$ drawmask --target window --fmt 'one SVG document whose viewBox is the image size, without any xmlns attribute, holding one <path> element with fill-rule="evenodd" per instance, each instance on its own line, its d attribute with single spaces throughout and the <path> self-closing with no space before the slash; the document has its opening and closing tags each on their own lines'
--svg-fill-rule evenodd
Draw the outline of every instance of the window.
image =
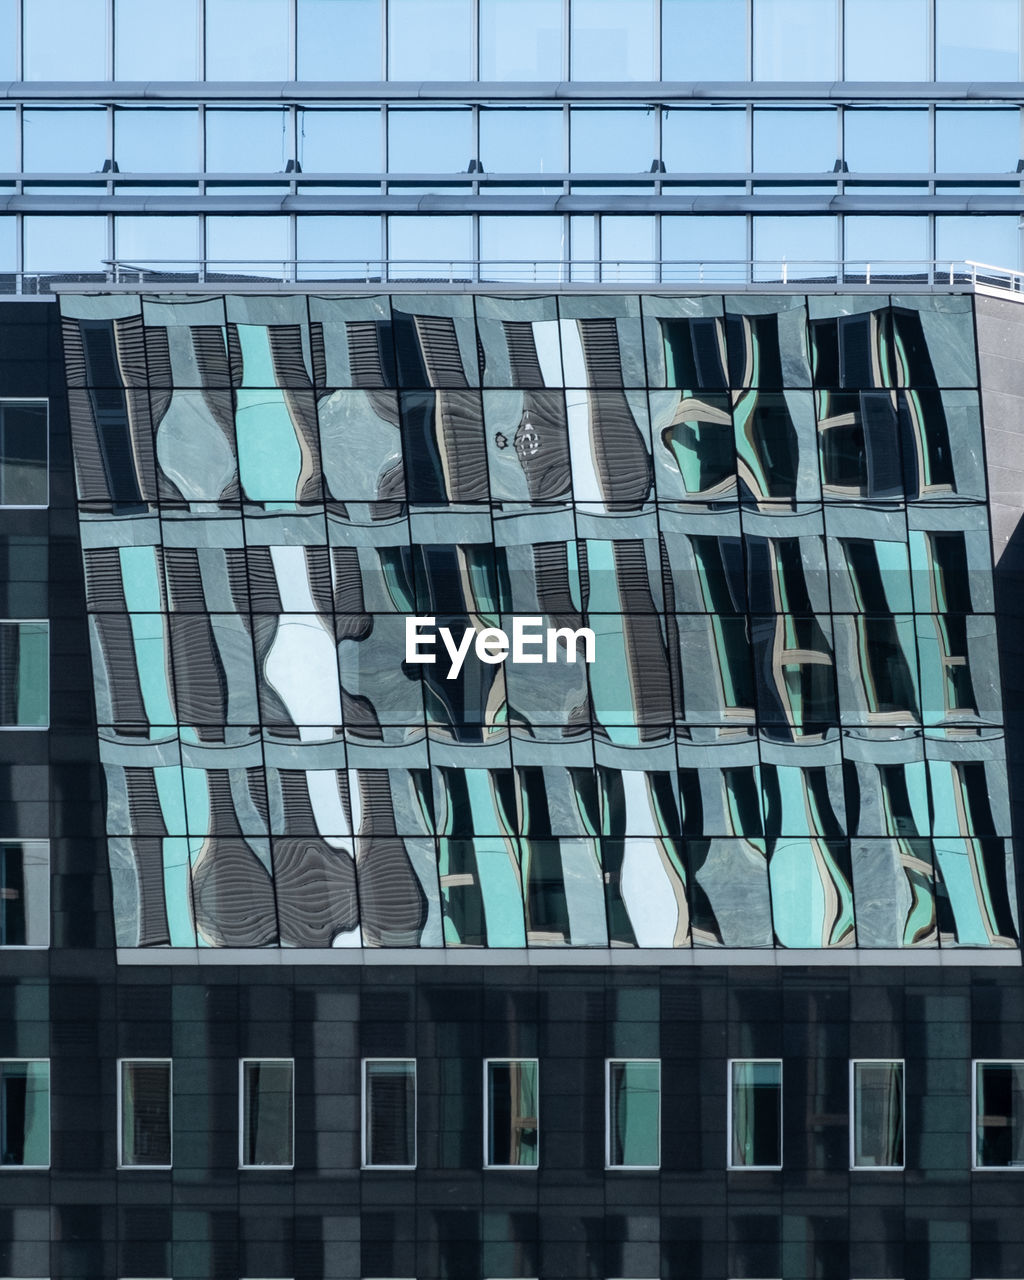
<svg viewBox="0 0 1024 1280">
<path fill-rule="evenodd" d="M 782 1062 L 777 1060 L 734 1060 L 729 1063 L 730 1084 L 729 1093 L 729 1168 L 747 1168 L 778 1169 L 782 1167 Z"/>
<path fill-rule="evenodd" d="M 851 1168 L 900 1169 L 904 1167 L 904 1061 L 863 1060 L 850 1062 L 851 1112 L 850 1155 Z"/>
<path fill-rule="evenodd" d="M 364 1059 L 363 1064 L 363 1137 L 362 1160 L 364 1167 L 415 1168 L 416 1162 L 416 1060 L 396 1059 Z"/>
<path fill-rule="evenodd" d="M 45 507 L 48 503 L 48 403 L 44 400 L 1 400 L 0 405 L 0 506 Z"/>
<path fill-rule="evenodd" d="M 49 707 L 49 635 L 47 621 L 0 621 L 0 728 L 47 728 Z"/>
<path fill-rule="evenodd" d="M 538 1085 L 538 1061 L 532 1060 L 487 1060 L 484 1065 L 485 1114 L 484 1119 L 485 1143 L 484 1155 L 485 1167 L 506 1167 L 537 1168 L 539 1161 Z"/>
<path fill-rule="evenodd" d="M 0 844 L 0 947 L 46 947 L 49 942 L 49 846 L 47 841 L 5 841 Z"/>
<path fill-rule="evenodd" d="M 975 1133 L 974 1138 L 974 1168 L 1024 1168 L 1024 1062 L 1014 1061 L 975 1062 L 974 1092 Z"/>
<path fill-rule="evenodd" d="M 119 1166 L 135 1168 L 170 1168 L 172 1163 L 172 1063 L 168 1060 L 121 1060 L 118 1084 L 119 1126 Z"/>
<path fill-rule="evenodd" d="M 4 1167 L 45 1168 L 50 1164 L 49 1060 L 0 1060 L 0 1162 Z"/>
<path fill-rule="evenodd" d="M 607 1060 L 606 1067 L 607 1121 L 606 1126 L 606 1166 L 610 1168 L 657 1168 L 660 1164 L 660 1115 L 661 1063 L 656 1060 Z"/>
<path fill-rule="evenodd" d="M 275 1059 L 267 1060 L 243 1059 L 240 1064 L 240 1167 L 245 1168 L 290 1168 L 294 1166 L 293 1061 L 289 1059 Z"/>
</svg>

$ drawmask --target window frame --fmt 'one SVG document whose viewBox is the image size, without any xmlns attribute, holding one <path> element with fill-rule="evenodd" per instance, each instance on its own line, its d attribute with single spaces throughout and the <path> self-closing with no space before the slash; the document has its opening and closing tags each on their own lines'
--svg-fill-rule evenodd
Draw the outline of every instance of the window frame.
<svg viewBox="0 0 1024 1280">
<path fill-rule="evenodd" d="M 537 1172 L 540 1167 L 540 1086 L 539 1057 L 488 1057 L 483 1060 L 483 1170 L 493 1170 L 527 1172 Z M 536 1071 L 537 1121 L 536 1160 L 531 1164 L 491 1163 L 489 1158 L 491 1153 L 491 1119 L 489 1099 L 490 1070 L 491 1064 L 502 1065 L 521 1064 L 532 1063 Z"/>
<path fill-rule="evenodd" d="M 417 1169 L 418 1155 L 418 1070 L 416 1058 L 394 1057 L 364 1057 L 361 1062 L 361 1119 L 360 1152 L 361 1168 L 365 1170 L 383 1170 L 408 1171 Z M 369 1092 L 367 1086 L 370 1065 L 378 1063 L 397 1063 L 412 1064 L 412 1114 L 413 1160 L 411 1164 L 396 1164 L 372 1162 L 368 1158 L 371 1154 Z"/>
<path fill-rule="evenodd" d="M 0 1161 L 0 1174 L 9 1171 L 21 1172 L 32 1171 L 49 1171 L 52 1167 L 52 1063 L 50 1057 L 27 1058 L 5 1057 L 0 1059 L 0 1077 L 4 1067 L 11 1064 L 22 1064 L 45 1063 L 47 1067 L 47 1109 L 46 1120 L 47 1142 L 47 1162 L 43 1164 L 10 1164 Z"/>
<path fill-rule="evenodd" d="M 22 618 L 5 618 L 0 618 L 0 626 L 11 625 L 37 624 L 46 627 L 46 700 L 47 706 L 45 723 L 10 723 L 0 722 L 0 733 L 15 732 L 47 732 L 51 727 L 52 706 L 51 697 L 51 657 L 52 653 L 51 640 L 51 620 L 47 618 L 30 617 Z"/>
<path fill-rule="evenodd" d="M 51 902 L 53 897 L 50 891 L 52 870 L 50 856 L 50 839 L 38 839 L 31 837 L 0 837 L 0 850 L 6 845 L 16 845 L 36 844 L 46 846 L 46 884 L 47 888 L 45 918 L 46 922 L 46 942 L 6 943 L 0 941 L 0 952 L 13 951 L 44 951 L 50 949 L 52 937 Z"/>
<path fill-rule="evenodd" d="M 783 1059 L 779 1057 L 765 1058 L 745 1058 L 728 1058 L 727 1063 L 727 1123 L 726 1128 L 727 1160 L 726 1167 L 728 1171 L 751 1172 L 768 1172 L 781 1171 L 784 1166 L 784 1155 L 783 1144 L 784 1130 Z M 733 1162 L 733 1140 L 734 1082 L 734 1067 L 738 1064 L 762 1064 L 777 1064 L 779 1068 L 778 1101 L 779 1129 L 779 1164 L 737 1164 Z"/>
<path fill-rule="evenodd" d="M 173 1058 L 141 1057 L 126 1057 L 117 1059 L 117 1135 L 118 1155 L 117 1166 L 118 1170 L 134 1171 L 166 1171 L 173 1168 L 174 1135 L 173 1113 L 174 1109 Z M 168 1126 L 170 1142 L 170 1161 L 165 1164 L 144 1164 L 126 1163 L 124 1159 L 124 1067 L 130 1064 L 157 1065 L 166 1065 L 168 1069 Z"/>
<path fill-rule="evenodd" d="M 851 1171 L 866 1172 L 898 1172 L 906 1170 L 906 1058 L 850 1058 L 849 1063 L 849 1167 Z M 903 1158 L 901 1163 L 889 1165 L 856 1164 L 856 1122 L 857 1116 L 856 1067 L 860 1065 L 896 1065 L 900 1066 L 901 1120 L 901 1145 Z"/>
<path fill-rule="evenodd" d="M 1019 1066 L 1024 1070 L 1024 1059 L 1018 1058 L 995 1059 L 991 1058 L 972 1058 L 971 1063 L 971 1171 L 985 1173 L 1024 1173 L 1024 1162 L 1001 1165 L 993 1164 L 982 1164 L 978 1162 L 979 1131 L 978 1092 L 979 1068 L 983 1066 Z M 1024 1125 L 1024 1115 L 1020 1118 Z"/>
<path fill-rule="evenodd" d="M 0 415 L 8 404 L 41 404 L 45 406 L 45 455 L 46 499 L 45 503 L 14 503 L 0 502 L 0 510 L 48 510 L 50 505 L 49 467 L 50 461 L 49 435 L 50 427 L 50 401 L 49 397 L 31 396 L 0 396 Z M 2 466 L 2 435 L 0 435 L 0 466 Z"/>
<path fill-rule="evenodd" d="M 662 1142 L 662 1063 L 660 1058 L 622 1058 L 617 1057 L 605 1059 L 605 1170 L 612 1172 L 645 1172 L 661 1170 Z M 640 1164 L 612 1163 L 612 1065 L 630 1065 L 628 1064 L 653 1065 L 657 1066 L 657 1162 L 648 1164 Z"/>
<path fill-rule="evenodd" d="M 295 1059 L 291 1057 L 252 1057 L 239 1058 L 238 1131 L 238 1167 L 240 1171 L 274 1171 L 291 1170 L 295 1168 Z M 291 1074 L 290 1138 L 291 1162 L 283 1164 L 251 1164 L 245 1162 L 246 1113 L 245 1067 L 250 1064 L 279 1065 L 288 1064 Z"/>
</svg>

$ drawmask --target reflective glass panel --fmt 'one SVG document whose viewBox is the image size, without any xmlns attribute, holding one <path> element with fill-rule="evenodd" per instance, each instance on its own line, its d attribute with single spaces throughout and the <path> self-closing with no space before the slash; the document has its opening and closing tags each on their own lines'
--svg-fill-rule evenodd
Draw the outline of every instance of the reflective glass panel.
<svg viewBox="0 0 1024 1280">
<path fill-rule="evenodd" d="M 975 1064 L 975 1167 L 1024 1167 L 1024 1062 L 979 1062 Z"/>
<path fill-rule="evenodd" d="M 936 171 L 971 173 L 1014 173 L 1021 154 L 1020 115 L 1019 110 L 962 110 L 938 108 L 935 119 L 936 141 Z"/>
<path fill-rule="evenodd" d="M 279 173 L 284 171 L 287 160 L 291 158 L 287 140 L 287 113 L 280 109 L 252 110 L 243 109 L 229 110 L 208 108 L 206 112 L 206 169 L 212 173 Z"/>
<path fill-rule="evenodd" d="M 781 279 L 782 264 L 786 264 L 786 273 L 788 280 L 835 276 L 838 254 L 837 219 L 833 217 L 790 217 L 754 216 L 753 221 L 753 254 L 758 278 L 766 280 Z"/>
<path fill-rule="evenodd" d="M 748 172 L 750 168 L 747 134 L 746 111 L 740 108 L 712 108 L 670 109 L 663 113 L 662 128 L 662 157 L 668 171 L 672 173 L 703 173 Z"/>
<path fill-rule="evenodd" d="M 754 169 L 759 172 L 823 172 L 832 170 L 840 149 L 837 113 L 833 110 L 774 109 L 755 108 L 753 115 L 753 143 Z"/>
<path fill-rule="evenodd" d="M 486 1062 L 485 1101 L 486 1124 L 485 1135 L 485 1165 L 492 1166 L 537 1167 L 539 1160 L 538 1085 L 538 1064 L 536 1060 L 490 1061 Z"/>
<path fill-rule="evenodd" d="M 411 1168 L 416 1166 L 416 1064 L 414 1060 L 389 1060 L 364 1060 L 364 1107 L 363 1164 L 368 1167 L 388 1167 Z"/>
<path fill-rule="evenodd" d="M 929 249 L 929 219 L 925 216 L 848 216 L 844 219 L 845 239 L 845 255 L 848 263 L 857 270 L 864 264 L 871 264 L 873 279 L 904 274 L 925 274 L 931 255 Z"/>
<path fill-rule="evenodd" d="M 382 249 L 381 218 L 377 215 L 299 215 L 296 220 L 297 256 L 301 265 L 298 278 L 305 280 L 330 279 L 374 279 L 380 277 Z"/>
<path fill-rule="evenodd" d="M 0 75 L 3 79 L 13 81 L 19 78 L 17 41 L 11 38 L 4 41 L 0 47 Z M 12 33 L 16 32 L 17 10 L 18 0 L 0 0 L 0 22 L 3 30 Z"/>
<path fill-rule="evenodd" d="M 981 80 L 1018 80 L 1020 73 L 1020 6 L 1018 0 L 936 0 L 936 77 L 940 80 L 964 81 Z"/>
<path fill-rule="evenodd" d="M 191 216 L 165 216 L 145 214 L 141 215 L 120 215 L 115 218 L 115 256 L 122 264 L 145 266 L 147 270 L 178 272 L 194 275 L 197 270 L 199 255 L 199 231 L 198 218 Z"/>
<path fill-rule="evenodd" d="M 830 80 L 837 74 L 837 21 L 835 0 L 753 0 L 753 80 Z"/>
<path fill-rule="evenodd" d="M 46 947 L 49 940 L 49 846 L 47 841 L 8 841 L 0 844 L 0 947 Z"/>
<path fill-rule="evenodd" d="M 114 58 L 115 80 L 193 80 L 198 78 L 198 36 L 196 0 L 181 0 L 173 6 L 162 0 L 114 0 Z"/>
<path fill-rule="evenodd" d="M 171 1061 L 123 1060 L 121 1064 L 120 1093 L 121 1120 L 119 1164 L 124 1167 L 169 1168 L 172 1162 L 171 1078 L 172 1066 Z"/>
<path fill-rule="evenodd" d="M 662 280 L 667 281 L 743 281 L 747 274 L 747 219 L 739 215 L 665 215 L 661 219 L 662 242 Z M 730 264 L 717 267 L 706 264 Z"/>
<path fill-rule="evenodd" d="M 107 80 L 107 29 L 106 0 L 76 0 L 70 4 L 65 0 L 23 0 L 23 70 L 25 80 Z M 12 10 L 8 31 L 14 31 Z"/>
<path fill-rule="evenodd" d="M 857 1061 L 852 1063 L 852 1136 L 851 1165 L 855 1168 L 891 1169 L 904 1167 L 904 1065 L 902 1061 Z"/>
<path fill-rule="evenodd" d="M 297 0 L 297 79 L 320 81 L 369 81 L 382 79 L 381 32 L 381 0 Z"/>
<path fill-rule="evenodd" d="M 730 1168 L 779 1168 L 782 1163 L 782 1063 L 778 1061 L 732 1061 L 730 1065 L 731 1082 L 730 1095 L 731 1111 Z"/>
<path fill-rule="evenodd" d="M 844 78 L 848 80 L 920 81 L 930 78 L 928 53 L 930 0 L 844 0 L 845 65 Z"/>
<path fill-rule="evenodd" d="M 607 1138 L 606 1159 L 609 1167 L 618 1168 L 657 1167 L 660 1163 L 660 1063 L 656 1061 L 612 1061 L 607 1063 Z"/>
<path fill-rule="evenodd" d="M 466 172 L 470 159 L 475 158 L 472 113 L 466 109 L 441 110 L 423 109 L 391 109 L 388 113 L 388 171 L 394 173 Z"/>
<path fill-rule="evenodd" d="M 46 728 L 49 718 L 49 636 L 48 623 L 44 621 L 0 621 L 0 726 Z"/>
<path fill-rule="evenodd" d="M 652 80 L 656 78 L 654 40 L 655 0 L 571 0 L 571 79 L 576 80 Z"/>
<path fill-rule="evenodd" d="M 655 218 L 647 216 L 614 216 L 604 215 L 601 219 L 601 242 L 602 280 L 609 282 L 656 279 L 657 266 L 656 259 Z"/>
<path fill-rule="evenodd" d="M 560 173 L 565 171 L 563 123 L 565 114 L 559 109 L 499 109 L 481 109 L 479 120 L 480 135 L 479 158 L 485 170 L 490 173 Z"/>
<path fill-rule="evenodd" d="M 395 80 L 467 80 L 473 78 L 473 0 L 435 0 L 428 6 L 420 0 L 388 0 L 388 76 Z"/>
<path fill-rule="evenodd" d="M 14 271 L 17 261 L 17 218 L 12 215 L 0 216 L 0 271 Z"/>
<path fill-rule="evenodd" d="M 267 274 L 272 278 L 276 278 L 290 255 L 289 242 L 289 219 L 285 216 L 207 215 L 206 221 L 207 256 L 212 270 L 229 272 L 236 270 L 246 273 Z"/>
<path fill-rule="evenodd" d="M 298 126 L 297 157 L 304 172 L 355 173 L 377 173 L 382 171 L 382 118 L 379 109 L 364 110 L 356 109 L 322 110 L 309 108 L 299 111 Z"/>
<path fill-rule="evenodd" d="M 293 1163 L 293 1063 L 285 1060 L 244 1060 L 241 1064 L 242 1105 L 241 1110 L 240 1163 L 242 1167 L 291 1167 Z"/>
<path fill-rule="evenodd" d="M 564 219 L 559 216 L 535 216 L 496 215 L 480 217 L 479 222 L 481 276 L 487 279 L 498 279 L 558 282 L 562 276 L 562 263 L 564 259 Z"/>
<path fill-rule="evenodd" d="M 588 109 L 575 107 L 570 109 L 570 168 L 575 173 L 634 173 L 648 170 L 656 153 L 653 111 Z"/>
<path fill-rule="evenodd" d="M 107 115 L 104 109 L 54 109 L 29 107 L 23 111 L 23 164 L 26 172 L 66 173 L 99 172 L 108 156 Z"/>
<path fill-rule="evenodd" d="M 287 80 L 291 78 L 290 59 L 289 0 L 205 0 L 206 76 L 207 80 Z"/>
<path fill-rule="evenodd" d="M 0 109 L 0 172 L 15 172 L 19 169 L 18 156 L 17 123 L 16 112 L 11 109 Z"/>
<path fill-rule="evenodd" d="M 389 257 L 392 261 L 390 272 L 393 278 L 424 277 L 446 279 L 452 274 L 457 278 L 464 278 L 473 255 L 472 236 L 472 219 L 467 216 L 440 216 L 396 215 L 388 218 Z"/>
<path fill-rule="evenodd" d="M 960 262 L 967 260 L 998 266 L 1018 267 L 1022 261 L 1019 219 L 1016 215 L 940 215 L 935 218 L 935 254 L 937 260 Z"/>
<path fill-rule="evenodd" d="M 927 173 L 931 167 L 928 112 L 924 110 L 902 110 L 847 109 L 844 114 L 844 156 L 851 171 L 875 173 Z"/>
<path fill-rule="evenodd" d="M 196 109 L 120 108 L 115 111 L 115 157 L 121 172 L 132 173 L 156 172 L 165 173 L 195 172 L 199 167 L 199 118 Z"/>
<path fill-rule="evenodd" d="M 49 1062 L 45 1060 L 8 1060 L 0 1062 L 0 1161 L 4 1167 L 13 1166 L 43 1168 L 50 1164 L 50 1129 Z"/>
<path fill-rule="evenodd" d="M 103 270 L 103 259 L 108 258 L 107 221 L 103 215 L 26 215 L 23 220 L 25 270 L 32 272 L 98 272 Z"/>
<path fill-rule="evenodd" d="M 745 80 L 748 75 L 747 44 L 747 0 L 662 0 L 661 55 L 661 75 L 664 80 Z"/>
<path fill-rule="evenodd" d="M 559 80 L 563 78 L 562 65 L 562 0 L 480 0 L 479 18 L 480 62 L 480 80 L 517 80 L 532 81 Z"/>
</svg>

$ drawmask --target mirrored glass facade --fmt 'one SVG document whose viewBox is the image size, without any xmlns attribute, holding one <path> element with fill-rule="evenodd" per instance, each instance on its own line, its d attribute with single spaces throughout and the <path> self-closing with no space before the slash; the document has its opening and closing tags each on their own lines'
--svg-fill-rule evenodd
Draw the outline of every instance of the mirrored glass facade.
<svg viewBox="0 0 1024 1280">
<path fill-rule="evenodd" d="M 962 296 L 435 295 L 64 298 L 62 312 L 118 939 L 123 947 L 345 947 L 910 948 L 1015 946 L 1017 937 L 985 475 L 970 298 Z M 538 630 L 526 661 L 492 659 L 478 641 L 527 622 Z M 407 638 L 416 619 L 472 647 L 453 665 L 435 633 L 420 663 Z"/>
</svg>

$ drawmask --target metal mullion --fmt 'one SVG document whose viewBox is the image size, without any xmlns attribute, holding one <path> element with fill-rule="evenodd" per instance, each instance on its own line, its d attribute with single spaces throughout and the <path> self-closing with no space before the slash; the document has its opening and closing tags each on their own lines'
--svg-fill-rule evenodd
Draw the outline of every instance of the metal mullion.
<svg viewBox="0 0 1024 1280">
<path fill-rule="evenodd" d="M 389 45 L 388 35 L 389 31 L 389 0 L 381 0 L 381 65 L 380 70 L 383 81 L 388 81 L 390 72 Z"/>
<path fill-rule="evenodd" d="M 746 50 L 747 80 L 752 83 L 754 79 L 754 57 L 753 46 L 754 42 L 753 31 L 753 0 L 746 0 L 746 28 L 747 46 Z"/>
<path fill-rule="evenodd" d="M 479 35 L 480 30 L 479 11 L 480 0 L 473 0 L 471 10 L 471 65 L 472 77 L 475 81 L 479 81 L 480 75 Z"/>
<path fill-rule="evenodd" d="M 107 77 L 107 81 L 113 81 L 115 77 L 114 72 L 114 8 L 115 0 L 106 0 L 105 10 L 106 32 L 106 52 L 105 56 Z"/>
<path fill-rule="evenodd" d="M 205 10 L 205 0 L 193 0 L 197 7 L 197 64 L 198 80 L 203 83 L 206 79 L 206 33 Z M 205 154 L 205 140 L 204 142 L 204 156 Z"/>
<path fill-rule="evenodd" d="M 289 0 L 288 24 L 289 28 L 289 79 L 294 82 L 297 78 L 297 8 L 298 0 Z"/>
<path fill-rule="evenodd" d="M 653 37 L 654 41 L 654 69 L 655 79 L 660 82 L 662 75 L 662 12 L 663 0 L 655 0 L 654 11 Z"/>
<path fill-rule="evenodd" d="M 845 40 L 845 0 L 836 0 L 837 38 L 836 56 L 838 71 L 838 79 L 844 82 L 846 77 Z"/>
<path fill-rule="evenodd" d="M 569 7 L 572 0 L 562 0 L 562 80 L 568 82 L 571 77 L 571 24 Z"/>
<path fill-rule="evenodd" d="M 24 58 L 23 37 L 24 33 L 23 10 L 23 0 L 15 6 L 15 28 L 14 37 L 16 42 L 15 75 L 19 81 L 24 81 Z"/>
</svg>

